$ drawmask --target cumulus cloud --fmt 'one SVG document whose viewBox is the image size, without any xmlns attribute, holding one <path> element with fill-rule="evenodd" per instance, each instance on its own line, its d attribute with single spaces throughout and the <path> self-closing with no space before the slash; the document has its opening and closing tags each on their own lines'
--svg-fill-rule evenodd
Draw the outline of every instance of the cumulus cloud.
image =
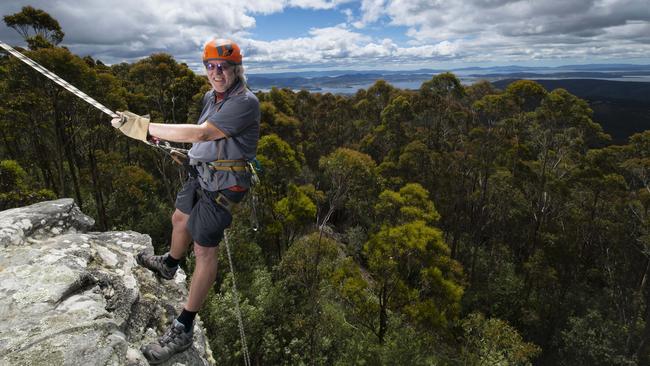
<svg viewBox="0 0 650 366">
<path fill-rule="evenodd" d="M 218 3 L 201 0 L 188 0 L 181 2 L 166 2 L 151 0 L 139 0 L 136 4 L 128 0 L 114 0 L 60 1 L 32 0 L 29 5 L 45 10 L 58 20 L 66 35 L 63 43 L 74 52 L 82 54 L 90 54 L 109 63 L 128 61 L 157 52 L 168 52 L 181 59 L 188 58 L 196 58 L 203 43 L 211 38 L 219 36 L 221 32 L 236 36 L 245 34 L 247 30 L 255 26 L 255 18 L 251 9 L 261 13 L 268 13 L 282 10 L 282 6 L 272 5 L 276 2 L 258 1 L 252 0 L 237 6 L 230 2 Z M 7 14 L 18 12 L 25 3 L 20 1 L 5 1 L 0 4 L 0 13 Z M 12 30 L 2 27 L 0 33 L 3 38 L 17 39 L 17 35 Z"/>
<path fill-rule="evenodd" d="M 391 63 L 403 65 L 411 64 L 423 60 L 446 60 L 453 56 L 457 50 L 457 44 L 446 41 L 435 44 L 421 46 L 401 47 L 388 38 L 376 40 L 355 30 L 350 29 L 347 25 L 341 24 L 334 27 L 320 28 L 311 30 L 308 37 L 280 40 L 267 42 L 252 40 L 244 40 L 244 46 L 251 51 L 248 55 L 248 62 L 258 65 L 263 65 L 281 68 L 289 67 L 293 64 L 298 64 L 317 67 L 351 67 L 355 68 L 385 66 Z"/>
<path fill-rule="evenodd" d="M 457 63 L 494 62 L 508 63 L 522 61 L 564 59 L 616 59 L 647 58 L 650 53 L 650 7 L 647 0 L 359 0 L 241 0 L 237 2 L 213 2 L 205 0 L 185 0 L 181 2 L 166 2 L 159 0 L 139 0 L 135 5 L 129 0 L 87 0 L 80 2 L 69 0 L 32 0 L 29 5 L 43 9 L 59 20 L 66 36 L 63 43 L 74 52 L 83 55 L 89 54 L 107 63 L 135 60 L 155 52 L 168 52 L 197 70 L 202 69 L 198 58 L 202 46 L 209 38 L 228 36 L 239 42 L 245 52 L 246 64 L 251 70 L 339 67 L 371 68 L 393 63 L 403 66 L 424 67 L 435 62 L 453 61 Z M 262 40 L 251 37 L 256 26 L 256 17 L 285 11 L 288 7 L 340 12 L 345 15 L 343 24 L 311 29 L 304 36 L 275 40 Z M 25 0 L 4 0 L 0 5 L 2 15 L 19 12 Z M 0 39 L 17 43 L 20 39 L 15 31 L 1 26 Z M 380 29 L 399 30 L 403 35 L 384 35 Z"/>
<path fill-rule="evenodd" d="M 598 53 L 600 58 L 615 57 L 626 58 L 637 57 L 641 53 L 650 51 L 649 33 L 650 9 L 647 0 L 552 0 L 538 1 L 516 0 L 475 0 L 453 1 L 425 0 L 387 0 L 386 13 L 392 25 L 408 27 L 407 35 L 412 38 L 411 43 L 425 45 L 435 42 L 449 41 L 456 46 L 455 56 L 463 60 L 498 61 L 556 58 L 591 57 Z"/>
<path fill-rule="evenodd" d="M 357 28 L 363 28 L 368 24 L 376 22 L 384 13 L 385 0 L 362 0 L 361 8 L 360 9 L 362 14 L 361 19 L 352 24 Z"/>
<path fill-rule="evenodd" d="M 338 5 L 350 2 L 350 0 L 291 0 L 287 2 L 285 2 L 287 5 L 297 7 L 309 9 L 332 9 L 338 6 Z"/>
</svg>

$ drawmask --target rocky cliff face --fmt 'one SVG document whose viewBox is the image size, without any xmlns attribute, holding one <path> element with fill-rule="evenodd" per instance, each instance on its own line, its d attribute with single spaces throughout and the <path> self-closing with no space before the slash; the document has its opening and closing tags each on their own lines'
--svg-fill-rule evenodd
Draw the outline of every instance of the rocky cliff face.
<svg viewBox="0 0 650 366">
<path fill-rule="evenodd" d="M 149 365 L 139 350 L 141 345 L 156 341 L 177 314 L 187 291 L 184 273 L 179 272 L 173 281 L 165 281 L 157 278 L 136 264 L 134 255 L 141 250 L 153 251 L 150 237 L 134 232 L 87 232 L 95 221 L 81 212 L 71 199 L 61 199 L 0 212 L 0 365 Z M 214 363 L 200 320 L 195 327 L 195 342 L 191 349 L 172 358 L 166 365 L 209 365 Z"/>
</svg>

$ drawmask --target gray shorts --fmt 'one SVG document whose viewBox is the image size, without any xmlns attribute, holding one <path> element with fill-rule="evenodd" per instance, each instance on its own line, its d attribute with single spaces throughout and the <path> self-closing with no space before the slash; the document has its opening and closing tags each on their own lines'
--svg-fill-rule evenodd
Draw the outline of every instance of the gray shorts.
<svg viewBox="0 0 650 366">
<path fill-rule="evenodd" d="M 175 207 L 182 212 L 190 216 L 187 225 L 187 227 L 195 243 L 204 247 L 217 247 L 223 237 L 224 230 L 229 227 L 232 221 L 232 216 L 225 208 L 215 202 L 217 192 L 206 191 L 200 192 L 201 189 L 198 181 L 193 178 L 189 178 L 185 183 L 176 198 Z M 247 192 L 235 192 L 228 190 L 218 191 L 233 202 L 240 202 L 244 197 Z"/>
</svg>

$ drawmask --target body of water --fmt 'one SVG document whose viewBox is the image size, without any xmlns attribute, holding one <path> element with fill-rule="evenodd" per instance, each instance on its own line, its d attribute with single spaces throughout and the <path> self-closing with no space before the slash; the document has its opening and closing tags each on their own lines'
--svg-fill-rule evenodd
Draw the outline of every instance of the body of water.
<svg viewBox="0 0 650 366">
<path fill-rule="evenodd" d="M 323 87 L 308 89 L 304 89 L 312 93 L 320 93 L 324 94 L 328 93 L 349 95 L 354 94 L 360 89 L 369 89 L 375 82 L 367 83 L 354 84 L 337 87 Z M 637 76 L 628 76 L 617 78 L 579 78 L 575 77 L 571 78 L 545 77 L 536 77 L 535 80 L 552 80 L 575 79 L 594 79 L 599 80 L 622 81 L 649 82 L 650 84 L 650 76 L 644 75 Z M 400 89 L 415 90 L 420 89 L 421 84 L 429 79 L 422 79 L 424 80 L 401 81 L 392 82 L 388 81 L 389 84 Z M 493 82 L 504 78 L 499 78 L 459 77 L 460 81 L 463 85 L 471 85 L 480 80 L 487 80 Z M 252 87 L 254 91 L 259 91 L 268 92 L 271 88 L 257 88 L 253 85 Z M 294 89 L 293 92 L 298 92 L 302 89 Z"/>
</svg>

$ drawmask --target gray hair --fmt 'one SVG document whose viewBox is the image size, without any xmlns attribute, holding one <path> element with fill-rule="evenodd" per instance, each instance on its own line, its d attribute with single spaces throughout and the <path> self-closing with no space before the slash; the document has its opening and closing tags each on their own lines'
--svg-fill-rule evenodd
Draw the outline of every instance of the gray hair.
<svg viewBox="0 0 650 366">
<path fill-rule="evenodd" d="M 235 65 L 234 68 L 234 73 L 240 81 L 244 83 L 245 84 L 247 84 L 247 80 L 245 74 L 245 70 L 244 66 L 240 64 L 241 65 Z"/>
</svg>

